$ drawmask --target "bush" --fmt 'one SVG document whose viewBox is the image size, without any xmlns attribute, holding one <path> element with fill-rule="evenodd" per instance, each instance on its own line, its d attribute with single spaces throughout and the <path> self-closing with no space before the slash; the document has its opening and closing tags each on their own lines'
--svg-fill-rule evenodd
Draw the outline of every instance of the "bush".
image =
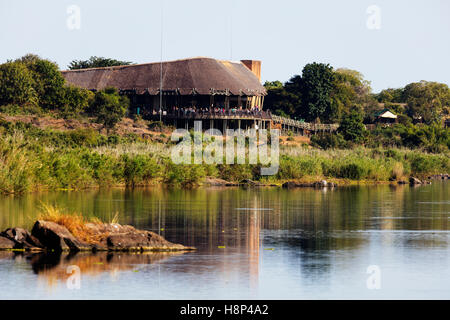
<svg viewBox="0 0 450 320">
<path fill-rule="evenodd" d="M 340 178 L 345 178 L 355 180 L 360 180 L 366 177 L 367 176 L 367 172 L 365 168 L 361 165 L 356 163 L 352 163 L 344 165 L 343 166 L 339 168 L 338 175 L 336 175 Z"/>
<path fill-rule="evenodd" d="M 358 110 L 354 110 L 348 114 L 344 115 L 339 127 L 339 132 L 341 133 L 345 140 L 355 142 L 353 143 L 358 143 L 363 141 L 366 133 L 365 127 L 363 123 L 363 118 L 362 113 L 357 111 Z"/>
<path fill-rule="evenodd" d="M 36 105 L 38 102 L 38 96 L 34 86 L 35 86 L 35 82 L 31 73 L 24 64 L 17 62 L 9 62 L 4 64 L 0 65 L 0 104 L 14 104 L 23 105 L 27 104 Z"/>
<path fill-rule="evenodd" d="M 133 155 L 135 156 L 124 155 L 121 160 L 123 163 L 123 176 L 125 180 L 126 185 L 129 186 L 134 187 L 140 183 L 145 182 L 150 179 L 154 178 L 159 169 L 157 162 L 152 158 L 146 155 Z"/>
<path fill-rule="evenodd" d="M 327 149 L 333 149 L 344 148 L 348 145 L 347 144 L 345 140 L 341 134 L 337 133 L 326 133 L 318 135 L 314 135 L 311 137 L 311 141 L 313 145 L 314 146 L 319 147 L 326 150 Z"/>
<path fill-rule="evenodd" d="M 104 125 L 108 130 L 114 128 L 117 123 L 124 117 L 129 107 L 129 99 L 124 96 L 120 96 L 118 92 L 115 88 L 107 88 L 107 89 L 100 91 L 96 93 L 93 101 L 89 109 L 91 114 L 97 117 L 96 122 Z"/>
</svg>

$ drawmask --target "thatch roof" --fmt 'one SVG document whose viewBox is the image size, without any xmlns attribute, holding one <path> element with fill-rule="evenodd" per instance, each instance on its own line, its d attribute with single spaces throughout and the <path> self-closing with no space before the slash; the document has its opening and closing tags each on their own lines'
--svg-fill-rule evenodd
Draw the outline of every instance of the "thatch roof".
<svg viewBox="0 0 450 320">
<path fill-rule="evenodd" d="M 267 93 L 255 74 L 242 63 L 226 61 L 200 57 L 166 62 L 162 62 L 163 72 L 163 91 L 170 90 L 178 90 L 183 95 L 188 95 L 194 92 L 203 95 L 209 95 L 213 91 L 229 91 L 231 95 L 261 96 Z M 92 90 L 100 90 L 110 86 L 123 90 L 135 90 L 139 95 L 148 92 L 152 95 L 159 93 L 160 83 L 160 73 L 161 63 L 149 63 L 136 65 L 62 71 L 63 75 L 67 82 L 74 85 Z"/>
</svg>

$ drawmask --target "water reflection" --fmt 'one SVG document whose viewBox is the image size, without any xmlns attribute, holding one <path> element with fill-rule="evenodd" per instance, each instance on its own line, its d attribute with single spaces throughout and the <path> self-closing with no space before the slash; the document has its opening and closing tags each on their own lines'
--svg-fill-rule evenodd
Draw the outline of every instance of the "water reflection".
<svg viewBox="0 0 450 320">
<path fill-rule="evenodd" d="M 138 272 L 139 265 L 150 265 L 164 261 L 165 259 L 184 254 L 180 252 L 176 253 L 117 253 L 99 252 L 94 254 L 90 253 L 34 253 L 12 252 L 0 252 L 0 259 L 6 260 L 10 260 L 18 264 L 25 262 L 30 265 L 33 273 L 37 275 L 39 280 L 42 280 L 50 286 L 55 285 L 60 281 L 66 281 L 73 272 L 68 270 L 68 266 L 77 266 L 83 276 L 95 277 L 105 274 L 109 274 L 112 279 L 117 279 L 119 272 L 128 271 L 133 271 Z"/>
<path fill-rule="evenodd" d="M 162 288 L 166 298 L 289 298 L 310 297 L 359 298 L 369 294 L 365 285 L 367 265 L 380 264 L 389 280 L 385 283 L 391 289 L 388 293 L 405 294 L 404 287 L 416 282 L 418 287 L 412 292 L 423 292 L 421 286 L 450 298 L 447 288 L 450 284 L 449 222 L 450 210 L 450 187 L 445 182 L 417 188 L 383 185 L 371 187 L 353 187 L 324 190 L 305 189 L 287 190 L 272 188 L 250 189 L 212 189 L 186 190 L 149 189 L 123 190 L 117 189 L 37 194 L 20 197 L 4 197 L 0 203 L 0 229 L 15 226 L 31 227 L 41 202 L 55 204 L 75 212 L 109 221 L 118 211 L 120 222 L 159 233 L 171 241 L 199 248 L 196 252 L 177 256 L 153 255 L 143 256 L 109 255 L 43 256 L 23 257 L 41 279 L 64 280 L 67 276 L 64 269 L 71 264 L 83 266 L 87 274 L 100 277 L 106 274 L 117 275 L 141 266 L 158 264 L 158 273 L 147 269 L 136 275 L 137 279 L 129 296 L 142 292 L 150 292 L 144 279 L 157 278 L 163 280 Z M 2 277 L 13 271 L 2 266 L 0 254 L 0 285 Z M 105 296 L 116 293 L 107 281 L 98 285 L 110 290 Z M 427 283 L 417 282 L 417 278 L 430 279 Z M 383 298 L 391 297 L 384 292 Z"/>
</svg>

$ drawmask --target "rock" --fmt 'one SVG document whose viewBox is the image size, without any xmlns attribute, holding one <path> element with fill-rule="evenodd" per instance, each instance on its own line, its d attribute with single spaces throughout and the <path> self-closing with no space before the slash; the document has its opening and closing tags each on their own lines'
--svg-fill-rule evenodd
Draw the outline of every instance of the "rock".
<svg viewBox="0 0 450 320">
<path fill-rule="evenodd" d="M 206 177 L 203 183 L 204 185 L 211 186 L 224 187 L 230 185 L 230 182 L 227 181 L 222 179 L 210 177 Z"/>
<path fill-rule="evenodd" d="M 1 236 L 0 237 L 0 249 L 4 250 L 7 249 L 13 249 L 15 246 L 16 245 L 15 242 L 5 237 Z"/>
<path fill-rule="evenodd" d="M 64 251 L 68 251 L 74 254 L 79 251 L 146 251 L 185 251 L 196 250 L 194 248 L 172 243 L 166 240 L 161 236 L 150 231 L 138 230 L 131 226 L 127 225 L 123 226 L 118 224 L 89 223 L 84 225 L 84 231 L 89 242 L 89 244 L 75 237 L 66 227 L 53 222 L 38 220 L 33 227 L 31 233 L 21 228 L 6 229 L 0 236 L 0 249 L 14 249 L 37 250 L 48 251 L 58 253 Z"/>
<path fill-rule="evenodd" d="M 31 234 L 47 249 L 57 251 L 71 251 L 92 250 L 92 247 L 87 244 L 83 243 L 77 239 L 68 231 L 66 227 L 55 223 L 46 221 L 38 220 L 34 225 Z"/>
<path fill-rule="evenodd" d="M 104 250 L 113 251 L 183 251 L 194 250 L 194 248 L 172 243 L 166 240 L 161 236 L 149 231 L 138 230 L 131 226 L 126 225 L 124 226 L 117 224 L 94 224 L 90 223 L 85 225 L 91 231 L 94 236 L 97 235 L 99 239 L 99 243 L 96 245 L 95 249 L 100 251 Z"/>
<path fill-rule="evenodd" d="M 409 183 L 412 185 L 419 185 L 423 184 L 423 182 L 417 178 L 413 177 L 410 177 L 409 179 Z"/>
<path fill-rule="evenodd" d="M 310 183 L 300 183 L 292 182 L 292 181 L 284 183 L 281 187 L 289 189 L 296 188 L 310 188 L 314 187 L 315 188 L 332 188 L 337 187 L 337 184 L 323 180 L 318 182 Z"/>
<path fill-rule="evenodd" d="M 162 237 L 152 232 L 148 231 L 140 231 L 136 230 L 135 232 L 113 234 L 107 237 L 107 245 L 109 251 L 164 251 L 187 250 L 192 249 L 181 245 L 174 244 L 166 240 Z"/>
<path fill-rule="evenodd" d="M 407 183 L 407 181 L 403 180 L 398 181 L 398 184 L 401 185 L 406 185 Z"/>
<path fill-rule="evenodd" d="M 296 186 L 298 185 L 294 182 L 290 181 L 289 182 L 285 182 L 282 186 L 284 188 L 290 189 L 298 187 Z"/>
<path fill-rule="evenodd" d="M 249 179 L 245 179 L 240 182 L 240 185 L 247 186 L 258 186 L 259 184 L 259 183 Z"/>
<path fill-rule="evenodd" d="M 33 236 L 26 230 L 22 228 L 9 228 L 1 233 L 0 235 L 7 238 L 15 243 L 15 249 L 24 249 L 33 251 L 37 251 L 42 250 L 42 246 L 38 239 Z"/>
<path fill-rule="evenodd" d="M 327 181 L 323 180 L 322 181 L 316 182 L 312 185 L 314 185 L 314 187 L 319 188 L 326 188 L 328 184 Z"/>
</svg>

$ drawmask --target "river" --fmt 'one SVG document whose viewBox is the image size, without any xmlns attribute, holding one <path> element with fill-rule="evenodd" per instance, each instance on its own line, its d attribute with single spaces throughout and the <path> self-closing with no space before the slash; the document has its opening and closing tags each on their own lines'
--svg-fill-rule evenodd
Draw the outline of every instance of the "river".
<svg viewBox="0 0 450 320">
<path fill-rule="evenodd" d="M 54 204 L 70 212 L 78 212 L 110 222 L 117 213 L 120 222 L 159 233 L 170 241 L 196 247 L 197 251 L 188 253 L 131 255 L 123 254 L 32 255 L 16 252 L 0 252 L 0 299 L 450 299 L 450 189 L 448 183 L 438 181 L 431 185 L 416 187 L 383 185 L 316 190 L 312 189 L 285 190 L 276 188 L 245 189 L 237 188 L 222 189 L 216 188 L 189 190 L 145 189 L 125 190 L 119 189 L 40 193 L 21 196 L 5 196 L 0 198 L 0 230 L 15 226 L 31 227 L 42 204 Z M 68 266 L 77 266 L 81 272 L 79 289 L 69 285 Z"/>
</svg>

